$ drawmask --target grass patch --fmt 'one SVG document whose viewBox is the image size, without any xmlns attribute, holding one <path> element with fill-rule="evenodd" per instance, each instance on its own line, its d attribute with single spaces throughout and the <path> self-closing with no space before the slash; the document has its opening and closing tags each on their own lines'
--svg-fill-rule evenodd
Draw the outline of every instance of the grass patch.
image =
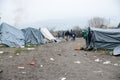
<svg viewBox="0 0 120 80">
<path fill-rule="evenodd" d="M 28 44 L 24 46 L 27 48 L 37 47 L 38 45 L 39 44 L 34 45 L 36 44 Z"/>
<path fill-rule="evenodd" d="M 22 51 L 22 49 L 17 49 L 16 51 L 15 49 L 15 54 L 20 54 Z"/>
</svg>

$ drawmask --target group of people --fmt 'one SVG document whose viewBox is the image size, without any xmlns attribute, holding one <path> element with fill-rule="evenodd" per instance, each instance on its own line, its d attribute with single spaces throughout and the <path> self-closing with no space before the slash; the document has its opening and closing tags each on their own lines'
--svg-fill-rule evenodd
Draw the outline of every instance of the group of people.
<svg viewBox="0 0 120 80">
<path fill-rule="evenodd" d="M 69 40 L 73 40 L 73 42 L 76 38 L 76 34 L 71 30 L 72 31 L 67 31 L 62 33 L 62 37 L 67 41 Z M 58 35 L 59 37 L 59 32 Z"/>
<path fill-rule="evenodd" d="M 67 39 L 70 39 L 74 41 L 76 37 L 76 34 L 71 30 L 70 32 L 68 31 L 65 32 L 65 37 L 67 37 Z"/>
</svg>

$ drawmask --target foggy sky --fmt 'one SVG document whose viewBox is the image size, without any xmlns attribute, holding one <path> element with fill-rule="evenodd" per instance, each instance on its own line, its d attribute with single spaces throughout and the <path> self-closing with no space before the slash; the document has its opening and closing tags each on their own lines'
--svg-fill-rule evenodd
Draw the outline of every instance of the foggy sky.
<svg viewBox="0 0 120 80">
<path fill-rule="evenodd" d="M 40 22 L 51 20 L 57 20 L 62 19 L 62 20 L 66 19 L 79 18 L 89 18 L 98 17 L 113 18 L 117 20 L 119 18 L 120 18 L 119 2 L 120 2 L 119 0 L 0 0 L 0 16 L 2 17 L 1 21 L 7 22 L 9 24 L 17 26 L 25 24 L 30 24 Z"/>
</svg>

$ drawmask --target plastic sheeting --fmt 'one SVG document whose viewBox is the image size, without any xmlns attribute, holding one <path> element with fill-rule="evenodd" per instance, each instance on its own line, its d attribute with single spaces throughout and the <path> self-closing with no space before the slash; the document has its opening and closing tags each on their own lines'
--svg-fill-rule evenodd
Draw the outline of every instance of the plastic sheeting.
<svg viewBox="0 0 120 80">
<path fill-rule="evenodd" d="M 5 23 L 2 23 L 0 27 L 0 44 L 4 44 L 11 47 L 22 46 L 24 45 L 24 36 L 22 31 L 17 29 L 16 28 Z"/>
<path fill-rule="evenodd" d="M 41 28 L 40 30 L 44 37 L 49 40 L 52 41 L 56 40 L 56 38 L 51 34 L 47 28 Z"/>
<path fill-rule="evenodd" d="M 114 47 L 113 54 L 114 55 L 116 55 L 114 56 L 119 55 L 120 55 L 120 45 L 118 46 L 115 48 Z"/>
<path fill-rule="evenodd" d="M 24 34 L 25 38 L 25 44 L 40 44 L 44 43 L 42 34 L 41 33 L 38 29 L 32 28 L 28 27 L 30 28 L 22 29 L 22 30 Z"/>
<path fill-rule="evenodd" d="M 105 29 L 91 28 L 92 34 L 92 42 L 91 43 L 93 44 L 93 48 L 96 49 L 100 48 L 101 49 L 113 49 L 119 45 L 120 45 L 120 29 Z"/>
</svg>

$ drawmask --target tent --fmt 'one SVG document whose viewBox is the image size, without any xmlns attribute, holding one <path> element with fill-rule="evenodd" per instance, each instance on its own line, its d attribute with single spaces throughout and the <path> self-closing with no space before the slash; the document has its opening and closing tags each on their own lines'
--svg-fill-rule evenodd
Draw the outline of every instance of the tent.
<svg viewBox="0 0 120 80">
<path fill-rule="evenodd" d="M 49 40 L 52 41 L 56 41 L 56 38 L 50 33 L 48 29 L 44 27 L 45 28 L 41 28 L 40 30 L 44 37 Z"/>
<path fill-rule="evenodd" d="M 43 42 L 43 36 L 39 30 L 34 28 L 29 28 L 31 27 L 24 29 L 22 29 L 22 30 L 24 34 L 25 38 L 25 44 L 42 44 Z"/>
<path fill-rule="evenodd" d="M 120 45 L 116 47 L 115 47 L 113 51 L 113 55 L 116 55 L 114 56 L 119 55 L 120 55 Z"/>
<path fill-rule="evenodd" d="M 93 36 L 89 39 L 90 41 L 90 45 L 88 46 L 91 46 L 95 49 L 113 49 L 118 46 L 120 45 L 120 29 L 104 29 L 94 28 L 90 28 L 90 32 L 92 33 L 88 33 L 92 35 Z"/>
<path fill-rule="evenodd" d="M 22 31 L 17 29 L 16 28 L 5 23 L 2 23 L 0 26 L 0 44 L 3 44 L 11 47 L 22 46 L 24 45 L 24 36 Z"/>
<path fill-rule="evenodd" d="M 120 28 L 120 24 L 119 22 L 118 28 Z"/>
</svg>

